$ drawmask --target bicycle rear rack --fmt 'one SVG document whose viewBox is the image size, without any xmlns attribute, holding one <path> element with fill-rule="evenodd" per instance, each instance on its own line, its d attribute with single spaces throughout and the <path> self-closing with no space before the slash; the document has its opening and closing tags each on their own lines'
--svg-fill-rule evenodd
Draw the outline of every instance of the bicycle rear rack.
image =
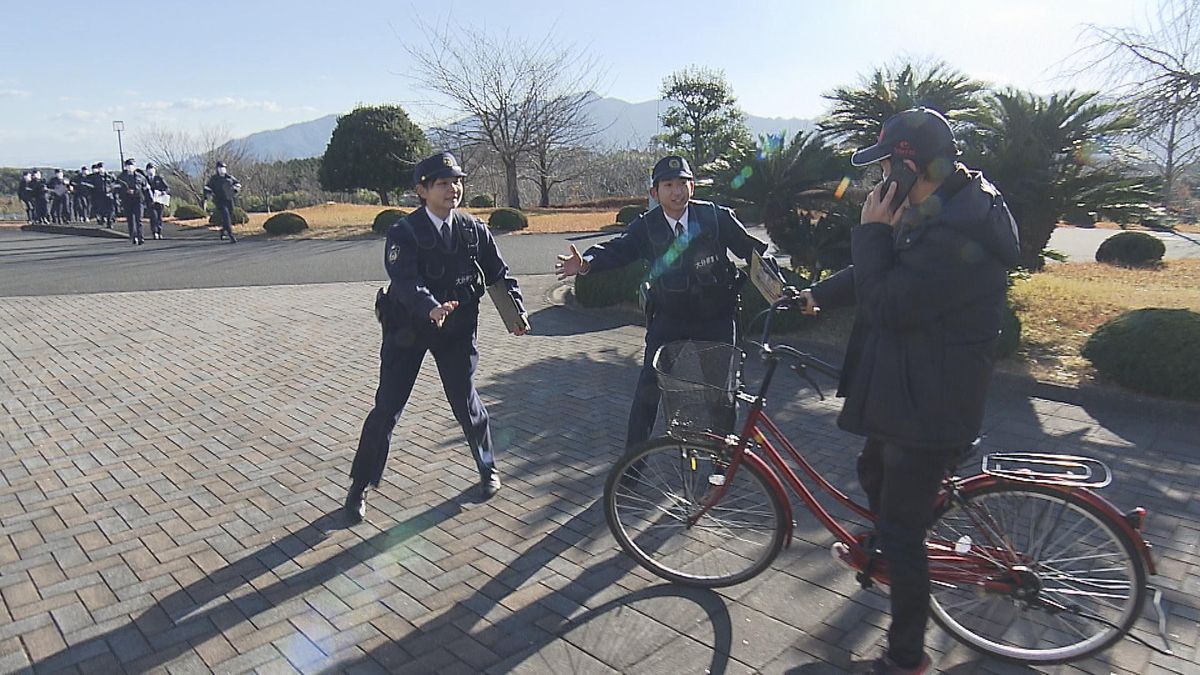
<svg viewBox="0 0 1200 675">
<path fill-rule="evenodd" d="M 1103 488 L 1111 483 L 1111 472 L 1103 462 L 1087 457 L 1041 453 L 992 453 L 983 457 L 981 470 L 985 474 L 1008 480 L 1071 487 Z"/>
</svg>

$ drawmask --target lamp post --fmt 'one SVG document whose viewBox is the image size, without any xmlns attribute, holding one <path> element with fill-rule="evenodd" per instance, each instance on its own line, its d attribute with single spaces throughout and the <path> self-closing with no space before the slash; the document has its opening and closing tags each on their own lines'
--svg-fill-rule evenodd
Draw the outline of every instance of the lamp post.
<svg viewBox="0 0 1200 675">
<path fill-rule="evenodd" d="M 112 128 L 117 134 L 121 164 L 124 164 L 123 148 L 121 138 L 121 133 L 124 129 L 124 122 L 120 120 L 112 121 Z"/>
</svg>

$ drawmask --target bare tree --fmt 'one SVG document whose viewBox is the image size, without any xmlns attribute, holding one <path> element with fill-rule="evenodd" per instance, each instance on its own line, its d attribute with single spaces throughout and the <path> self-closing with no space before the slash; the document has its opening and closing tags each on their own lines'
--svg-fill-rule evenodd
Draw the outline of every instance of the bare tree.
<svg viewBox="0 0 1200 675">
<path fill-rule="evenodd" d="M 162 127 L 150 127 L 135 135 L 135 144 L 146 159 L 156 165 L 163 176 L 187 193 L 190 203 L 203 204 L 203 188 L 208 176 L 212 174 L 218 161 L 224 161 L 232 174 L 251 161 L 250 153 L 243 143 L 230 140 L 228 128 L 219 126 L 209 127 L 203 126 L 195 130 L 179 130 Z"/>
<path fill-rule="evenodd" d="M 1148 17 L 1145 28 L 1088 26 L 1087 30 L 1095 41 L 1085 49 L 1085 69 L 1101 65 L 1117 84 L 1115 92 L 1125 98 L 1138 121 L 1135 138 L 1151 154 L 1151 160 L 1163 181 L 1164 201 L 1173 201 L 1180 176 L 1200 163 L 1200 4 L 1193 0 L 1160 0 L 1157 11 Z"/>
<path fill-rule="evenodd" d="M 527 42 L 506 34 L 493 36 L 473 27 L 455 23 L 453 33 L 448 22 L 435 26 L 418 22 L 423 37 L 404 46 L 416 63 L 412 77 L 425 89 L 447 99 L 451 107 L 464 118 L 455 125 L 462 138 L 487 145 L 494 151 L 504 171 L 506 204 L 520 207 L 519 168 L 523 159 L 541 145 L 552 145 L 582 123 L 585 116 L 580 112 L 598 83 L 599 73 L 595 60 L 585 52 L 552 42 L 553 30 L 539 42 Z"/>
</svg>

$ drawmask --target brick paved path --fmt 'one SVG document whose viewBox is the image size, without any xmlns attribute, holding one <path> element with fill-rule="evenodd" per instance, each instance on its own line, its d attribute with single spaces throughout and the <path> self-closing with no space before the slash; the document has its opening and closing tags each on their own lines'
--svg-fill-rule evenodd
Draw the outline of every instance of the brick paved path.
<svg viewBox="0 0 1200 675">
<path fill-rule="evenodd" d="M 0 671 L 163 672 L 507 672 L 540 673 L 843 672 L 880 648 L 885 597 L 858 589 L 850 574 L 830 562 L 829 536 L 798 512 L 798 541 L 760 578 L 717 594 L 663 585 L 619 555 L 597 504 L 606 470 L 620 444 L 643 335 L 615 314 L 585 313 L 547 303 L 551 278 L 525 278 L 537 334 L 523 339 L 503 335 L 492 310 L 484 309 L 479 387 L 490 410 L 506 488 L 489 504 L 473 501 L 474 468 L 429 361 L 399 426 L 384 486 L 370 497 L 370 521 L 348 531 L 337 516 L 359 427 L 370 405 L 378 365 L 370 283 L 0 299 Z M 1141 502 L 1153 511 L 1148 531 L 1157 548 L 1177 658 L 1165 657 L 1128 641 L 1096 659 L 1050 672 L 1198 672 L 1200 502 L 1194 499 L 1198 463 L 1196 407 L 1101 399 L 1075 406 L 1032 396 L 1027 385 L 997 386 L 988 420 L 991 448 L 1084 452 L 1111 462 L 1118 480 L 1108 496 L 1125 508 Z M 851 490 L 855 440 L 832 428 L 838 403 L 776 398 L 775 415 L 790 433 L 806 437 L 819 467 Z M 930 635 L 942 670 L 955 673 L 1032 672 L 976 656 L 933 628 Z M 1146 617 L 1138 630 L 1152 636 Z"/>
</svg>

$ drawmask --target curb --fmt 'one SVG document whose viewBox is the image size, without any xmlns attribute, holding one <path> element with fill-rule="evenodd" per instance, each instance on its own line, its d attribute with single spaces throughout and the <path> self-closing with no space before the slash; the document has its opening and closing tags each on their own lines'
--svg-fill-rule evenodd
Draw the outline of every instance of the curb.
<svg viewBox="0 0 1200 675">
<path fill-rule="evenodd" d="M 57 234 L 111 238 L 128 239 L 129 235 L 115 229 L 84 227 L 78 227 L 66 225 L 24 225 L 19 228 L 23 231 Z"/>
</svg>

